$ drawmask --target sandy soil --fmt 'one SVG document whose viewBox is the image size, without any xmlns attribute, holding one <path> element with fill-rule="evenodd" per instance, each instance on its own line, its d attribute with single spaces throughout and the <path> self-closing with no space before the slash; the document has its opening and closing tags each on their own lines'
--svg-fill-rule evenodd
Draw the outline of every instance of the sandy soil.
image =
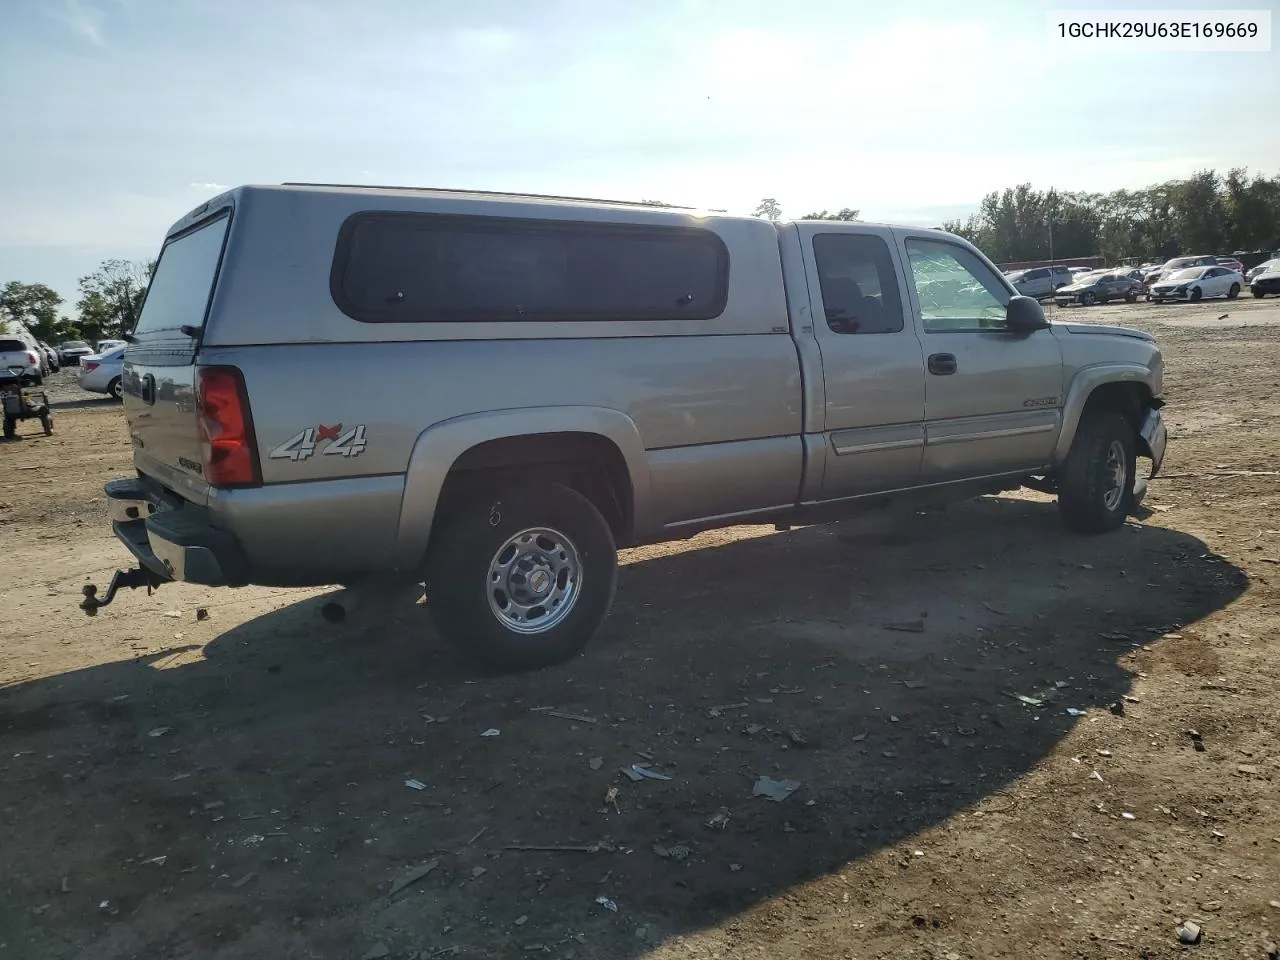
<svg viewBox="0 0 1280 960">
<path fill-rule="evenodd" d="M 1081 539 L 1062 530 L 1052 501 L 1037 494 L 983 499 L 942 512 L 790 531 L 745 526 L 627 553 L 612 620 L 584 657 L 562 667 L 516 678 L 483 679 L 436 640 L 422 608 L 408 604 L 334 628 L 318 618 L 320 591 L 207 590 L 181 585 L 124 594 L 94 620 L 75 609 L 83 582 L 104 583 L 125 557 L 102 518 L 101 483 L 129 471 L 129 447 L 119 405 L 82 395 L 67 373 L 57 378 L 55 435 L 27 422 L 0 450 L 0 793 L 4 873 L 0 910 L 0 958 L 564 958 L 807 957 L 896 958 L 1274 958 L 1280 931 L 1280 633 L 1280 301 L 1161 307 L 1143 304 L 1072 311 L 1072 318 L 1138 325 L 1157 334 L 1166 353 L 1170 456 L 1142 517 L 1111 536 Z M 751 796 L 758 776 L 801 782 L 781 803 Z M 1176 928 L 1193 917 L 1204 930 L 1197 946 L 1180 946 Z M 672 779 L 634 781 L 620 769 L 644 763 Z"/>
</svg>

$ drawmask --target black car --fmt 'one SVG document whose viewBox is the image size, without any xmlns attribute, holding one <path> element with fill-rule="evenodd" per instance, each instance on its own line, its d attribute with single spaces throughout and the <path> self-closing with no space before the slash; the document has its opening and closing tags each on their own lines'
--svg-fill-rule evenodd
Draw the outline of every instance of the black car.
<svg viewBox="0 0 1280 960">
<path fill-rule="evenodd" d="M 1251 293 L 1256 298 L 1262 298 L 1269 294 L 1280 295 L 1280 269 L 1263 273 L 1255 277 L 1250 284 Z"/>
</svg>

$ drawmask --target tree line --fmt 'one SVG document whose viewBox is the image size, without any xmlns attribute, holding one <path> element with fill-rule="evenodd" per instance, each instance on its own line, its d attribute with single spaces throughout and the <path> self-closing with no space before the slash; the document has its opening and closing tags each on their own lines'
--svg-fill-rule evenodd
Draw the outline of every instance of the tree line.
<svg viewBox="0 0 1280 960">
<path fill-rule="evenodd" d="M 963 220 L 948 221 L 942 228 L 970 240 L 995 262 L 1100 256 L 1110 263 L 1135 258 L 1160 262 L 1179 255 L 1240 253 L 1280 249 L 1280 177 L 1251 176 L 1245 168 L 1233 168 L 1223 176 L 1213 169 L 1199 171 L 1186 180 L 1169 181 L 1138 190 L 1118 190 L 1107 193 L 1036 191 L 1028 183 L 987 194 L 976 213 Z"/>
<path fill-rule="evenodd" d="M 61 311 L 66 301 L 47 284 L 10 281 L 0 287 L 0 326 L 5 320 L 23 323 L 37 339 L 52 344 L 73 340 L 95 341 L 107 338 L 117 338 L 132 329 L 147 289 L 156 262 L 110 259 L 102 262 L 94 272 L 79 279 L 75 306 L 78 316 L 74 319 Z"/>
</svg>

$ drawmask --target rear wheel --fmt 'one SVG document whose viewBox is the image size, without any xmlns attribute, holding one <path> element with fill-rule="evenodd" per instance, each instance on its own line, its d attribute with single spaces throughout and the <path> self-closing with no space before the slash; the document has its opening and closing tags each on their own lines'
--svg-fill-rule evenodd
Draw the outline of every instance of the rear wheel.
<svg viewBox="0 0 1280 960">
<path fill-rule="evenodd" d="M 1108 409 L 1088 414 L 1081 422 L 1065 462 L 1058 474 L 1059 508 L 1065 522 L 1071 529 L 1084 533 L 1100 533 L 1121 527 L 1133 504 L 1136 458 L 1136 437 L 1132 424 L 1121 414 Z"/>
<path fill-rule="evenodd" d="M 1231 286 L 1227 295 L 1229 299 L 1234 299 L 1238 297 L 1241 289 L 1239 284 L 1233 283 Z"/>
<path fill-rule="evenodd" d="M 110 396 L 117 400 L 123 400 L 123 395 L 122 378 L 118 377 L 109 382 L 108 389 Z"/>
<path fill-rule="evenodd" d="M 1254 287 L 1251 291 L 1254 298 L 1260 299 L 1264 298 L 1266 294 L 1262 290 Z"/>
<path fill-rule="evenodd" d="M 541 483 L 524 488 L 514 485 L 493 496 L 466 501 L 450 511 L 429 551 L 426 575 L 428 609 L 443 637 L 490 669 L 500 671 L 528 670 L 557 663 L 576 655 L 598 630 L 612 603 L 617 580 L 617 547 L 608 523 L 590 499 L 561 484 Z"/>
<path fill-rule="evenodd" d="M 1124 298 L 1126 303 L 1130 303 L 1131 304 L 1136 302 L 1138 298 L 1137 292 L 1131 291 L 1126 293 Z"/>
</svg>

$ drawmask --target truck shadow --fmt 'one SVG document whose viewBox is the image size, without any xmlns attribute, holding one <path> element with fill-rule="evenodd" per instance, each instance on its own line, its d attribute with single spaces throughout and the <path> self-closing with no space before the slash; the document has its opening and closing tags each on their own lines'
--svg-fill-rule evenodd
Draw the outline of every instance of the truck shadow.
<svg viewBox="0 0 1280 960">
<path fill-rule="evenodd" d="M 323 927 L 325 950 L 357 955 L 378 939 L 403 953 L 458 945 L 462 956 L 589 941 L 593 956 L 638 957 L 660 940 L 702 929 L 884 849 L 893 849 L 969 808 L 983 809 L 1044 758 L 1079 721 L 1066 710 L 1106 710 L 1130 688 L 1124 657 L 1162 634 L 1229 604 L 1247 585 L 1245 575 L 1186 533 L 1135 524 L 1105 538 L 1078 538 L 1062 532 L 1052 505 L 1041 501 L 987 498 L 937 513 L 768 534 L 760 529 L 713 532 L 683 545 L 629 552 L 613 617 L 587 654 L 561 667 L 520 676 L 483 678 L 434 638 L 422 607 L 336 628 L 321 624 L 312 599 L 233 627 L 205 647 L 95 667 L 7 689 L 0 696 L 0 744 L 6 755 L 34 751 L 0 790 L 18 836 L 11 875 L 24 878 L 0 914 L 0 926 L 19 935 L 35 928 L 32 912 L 69 871 L 101 876 L 143 950 L 173 945 L 175 911 L 190 956 L 211 956 L 239 937 L 283 958 Z M 761 775 L 801 784 L 781 803 L 751 796 Z M 101 932 L 93 917 L 67 914 L 60 935 L 89 943 Z M 394 899 L 385 895 L 392 879 L 430 858 L 436 869 Z M 102 824 L 69 851 L 58 846 L 73 820 Z M 145 849 L 168 855 L 169 872 L 127 865 Z M 1213 672 L 1212 655 L 1199 650 L 1186 669 Z M 623 774 L 637 762 L 670 780 Z M 77 765 L 40 760 L 80 753 Z M 262 931 L 275 918 L 279 940 Z"/>
</svg>

